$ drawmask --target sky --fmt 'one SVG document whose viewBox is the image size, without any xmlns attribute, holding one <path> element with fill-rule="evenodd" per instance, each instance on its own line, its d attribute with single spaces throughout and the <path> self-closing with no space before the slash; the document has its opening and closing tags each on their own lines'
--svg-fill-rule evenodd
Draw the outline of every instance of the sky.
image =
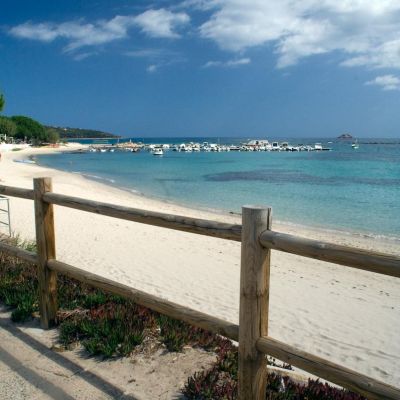
<svg viewBox="0 0 400 400">
<path fill-rule="evenodd" d="M 140 137 L 184 136 L 248 136 L 256 138 L 295 137 L 335 137 L 347 131 L 357 137 L 400 137 L 400 0 L 206 0 L 157 1 L 125 0 L 0 0 L 0 90 L 6 98 L 5 115 L 27 115 L 49 125 L 97 129 L 125 136 Z"/>
</svg>

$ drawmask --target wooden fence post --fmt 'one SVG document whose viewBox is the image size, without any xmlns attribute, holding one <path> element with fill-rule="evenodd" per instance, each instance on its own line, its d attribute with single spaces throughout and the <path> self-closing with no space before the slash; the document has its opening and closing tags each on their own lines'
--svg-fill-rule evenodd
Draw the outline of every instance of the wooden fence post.
<svg viewBox="0 0 400 400">
<path fill-rule="evenodd" d="M 256 341 L 262 336 L 267 336 L 268 330 L 269 283 L 270 275 L 270 250 L 263 248 L 260 243 L 259 238 L 263 231 L 271 229 L 272 209 L 253 206 L 243 206 L 242 211 L 242 233 L 241 256 L 240 301 L 239 324 L 239 360 L 238 387 L 240 400 L 265 400 L 265 389 L 267 381 L 267 371 L 266 356 L 256 349 Z"/>
<path fill-rule="evenodd" d="M 43 194 L 52 191 L 52 183 L 51 178 L 36 178 L 34 181 L 34 195 L 35 215 L 36 237 L 38 265 L 38 279 L 40 318 L 42 328 L 49 329 L 54 323 L 57 310 L 57 276 L 55 272 L 50 270 L 47 266 L 47 260 L 56 258 L 55 240 L 54 219 L 53 205 L 43 201 Z"/>
</svg>

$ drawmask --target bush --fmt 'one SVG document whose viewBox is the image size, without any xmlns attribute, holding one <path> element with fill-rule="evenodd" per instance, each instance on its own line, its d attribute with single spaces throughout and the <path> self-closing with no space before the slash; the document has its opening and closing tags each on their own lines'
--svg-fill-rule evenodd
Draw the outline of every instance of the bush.
<svg viewBox="0 0 400 400">
<path fill-rule="evenodd" d="M 129 302 L 125 304 L 117 304 L 109 299 L 105 304 L 97 305 L 85 312 L 78 312 L 68 317 L 60 323 L 60 340 L 64 346 L 68 346 L 77 341 L 81 341 L 86 350 L 92 355 L 103 355 L 104 357 L 123 356 L 129 355 L 137 345 L 141 344 L 144 338 L 144 331 L 154 328 L 154 321 L 147 309 L 142 309 L 138 306 Z"/>
<path fill-rule="evenodd" d="M 47 140 L 49 143 L 53 143 L 54 144 L 59 142 L 60 141 L 60 137 L 58 133 L 55 129 L 51 128 L 46 128 L 46 132 Z"/>
<path fill-rule="evenodd" d="M 10 119 L 6 117 L 0 117 L 0 135 L 5 135 L 8 137 L 12 137 L 15 135 L 17 128 L 16 124 Z"/>
<path fill-rule="evenodd" d="M 237 378 L 238 355 L 237 348 L 230 343 L 218 349 L 218 356 L 216 364 L 210 370 L 196 373 L 188 379 L 182 391 L 186 398 L 190 400 L 232 400 L 237 399 L 238 395 Z M 334 388 L 326 383 L 322 383 L 317 380 L 309 379 L 306 384 L 298 383 L 292 380 L 288 377 L 283 377 L 275 373 L 269 373 L 268 378 L 265 397 L 266 400 L 367 400 L 359 395 L 343 389 Z"/>
</svg>

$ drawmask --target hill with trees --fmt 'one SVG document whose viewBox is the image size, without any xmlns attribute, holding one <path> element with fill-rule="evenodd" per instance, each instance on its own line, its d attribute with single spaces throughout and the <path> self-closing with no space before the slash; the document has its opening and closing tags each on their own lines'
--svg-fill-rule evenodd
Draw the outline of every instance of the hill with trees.
<svg viewBox="0 0 400 400">
<path fill-rule="evenodd" d="M 55 132 L 50 132 L 41 124 L 37 121 L 29 117 L 23 116 L 11 116 L 13 117 L 0 116 L 0 137 L 4 140 L 11 140 L 31 143 L 35 145 L 39 145 L 45 143 L 57 143 L 60 139 L 59 135 Z"/>
<path fill-rule="evenodd" d="M 61 139 L 67 139 L 94 138 L 119 138 L 120 136 L 105 132 L 96 130 L 79 128 L 63 127 L 45 126 L 45 129 L 49 132 L 54 132 L 58 134 Z"/>
</svg>

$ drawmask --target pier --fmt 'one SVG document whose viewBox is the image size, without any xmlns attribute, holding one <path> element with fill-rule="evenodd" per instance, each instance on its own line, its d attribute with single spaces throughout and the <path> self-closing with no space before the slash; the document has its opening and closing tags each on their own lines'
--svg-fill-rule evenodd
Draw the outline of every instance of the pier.
<svg viewBox="0 0 400 400">
<path fill-rule="evenodd" d="M 87 150 L 81 150 L 78 152 L 110 152 L 119 151 L 132 152 L 147 151 L 151 152 L 158 151 L 168 151 L 194 153 L 197 152 L 228 152 L 232 151 L 237 152 L 307 152 L 331 151 L 331 147 L 325 147 L 320 142 L 313 145 L 307 144 L 301 144 L 291 145 L 287 142 L 274 142 L 270 143 L 266 140 L 250 140 L 249 142 L 238 144 L 224 144 L 205 142 L 200 143 L 194 142 L 185 142 L 178 144 L 164 143 L 154 144 L 150 144 L 127 142 L 113 144 L 103 143 L 90 145 Z"/>
</svg>

